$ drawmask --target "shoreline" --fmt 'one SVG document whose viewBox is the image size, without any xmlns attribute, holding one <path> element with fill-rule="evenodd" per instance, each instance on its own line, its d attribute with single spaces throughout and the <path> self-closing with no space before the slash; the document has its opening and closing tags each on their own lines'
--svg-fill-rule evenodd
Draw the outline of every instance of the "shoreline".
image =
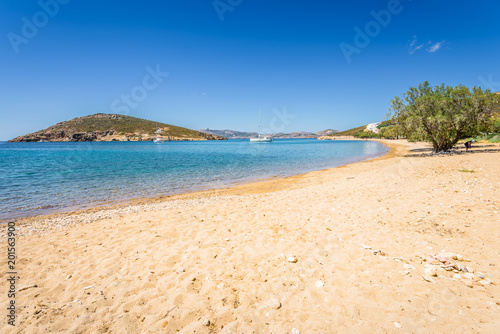
<svg viewBox="0 0 500 334">
<path fill-rule="evenodd" d="M 285 187 L 287 182 L 294 182 L 298 178 L 305 176 L 311 173 L 322 172 L 344 167 L 354 164 L 372 161 L 383 158 L 392 154 L 395 146 L 388 143 L 389 141 L 375 139 L 371 141 L 376 141 L 383 144 L 388 148 L 387 152 L 374 157 L 360 158 L 342 165 L 318 170 L 309 171 L 282 177 L 278 176 L 241 182 L 237 182 L 227 185 L 222 185 L 219 187 L 215 187 L 208 185 L 198 190 L 188 190 L 168 195 L 160 195 L 148 197 L 142 197 L 119 200 L 110 200 L 96 205 L 90 204 L 87 208 L 73 207 L 64 208 L 45 214 L 37 214 L 30 216 L 26 216 L 15 218 L 0 219 L 0 226 L 7 224 L 9 222 L 16 222 L 16 224 L 28 224 L 32 221 L 40 221 L 58 219 L 68 216 L 75 216 L 95 213 L 100 211 L 115 210 L 127 208 L 131 206 L 144 205 L 195 197 L 214 196 L 222 196 L 229 193 L 238 192 L 241 187 L 245 189 L 248 187 L 252 189 L 263 188 L 273 192 L 280 185 Z"/>
</svg>

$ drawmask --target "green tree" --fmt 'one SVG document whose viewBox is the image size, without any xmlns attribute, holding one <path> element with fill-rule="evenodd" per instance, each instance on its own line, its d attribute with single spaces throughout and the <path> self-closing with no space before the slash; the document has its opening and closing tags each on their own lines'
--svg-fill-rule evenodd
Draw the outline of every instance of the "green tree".
<svg viewBox="0 0 500 334">
<path fill-rule="evenodd" d="M 422 140 L 432 142 L 435 152 L 445 151 L 453 147 L 459 140 L 477 136 L 491 128 L 491 122 L 494 109 L 493 105 L 499 98 L 488 90 L 484 91 L 476 86 L 472 90 L 462 85 L 454 87 L 442 85 L 432 87 L 427 81 L 416 87 L 412 87 L 401 97 L 395 97 L 392 101 L 391 116 L 396 123 L 399 134 L 405 137 L 410 141 L 417 141 Z"/>
<path fill-rule="evenodd" d="M 394 125 L 388 125 L 390 126 L 386 126 L 380 129 L 380 133 L 381 137 L 389 139 L 393 139 L 398 138 L 398 134 L 397 127 Z"/>
</svg>

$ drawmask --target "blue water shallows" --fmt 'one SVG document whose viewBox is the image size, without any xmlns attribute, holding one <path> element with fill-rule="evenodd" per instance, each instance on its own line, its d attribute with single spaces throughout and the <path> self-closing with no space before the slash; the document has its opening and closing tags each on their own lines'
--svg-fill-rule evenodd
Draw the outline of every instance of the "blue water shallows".
<svg viewBox="0 0 500 334">
<path fill-rule="evenodd" d="M 12 143 L 0 142 L 0 221 L 10 219 L 89 207 L 111 202 L 118 202 L 135 198 L 159 196 L 225 186 L 272 177 L 285 177 L 311 171 L 334 167 L 377 156 L 387 152 L 387 148 L 380 143 L 369 141 L 321 141 L 313 139 L 292 139 L 288 140 L 276 140 L 272 143 L 251 143 L 247 140 L 154 143 L 150 142 L 89 142 L 67 143 Z"/>
</svg>

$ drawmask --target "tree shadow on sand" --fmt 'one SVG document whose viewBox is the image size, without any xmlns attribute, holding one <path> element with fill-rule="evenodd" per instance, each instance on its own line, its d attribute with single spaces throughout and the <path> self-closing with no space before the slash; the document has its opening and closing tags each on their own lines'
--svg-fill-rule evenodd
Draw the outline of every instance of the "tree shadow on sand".
<svg viewBox="0 0 500 334">
<path fill-rule="evenodd" d="M 488 153 L 493 153 L 500 152 L 500 148 L 498 145 L 488 144 L 481 144 L 473 145 L 473 147 L 466 152 L 466 150 L 463 144 L 458 144 L 451 149 L 445 152 L 435 153 L 433 152 L 433 148 L 429 148 L 409 149 L 410 154 L 403 155 L 406 157 L 421 157 L 440 156 L 463 155 L 467 154 Z"/>
</svg>

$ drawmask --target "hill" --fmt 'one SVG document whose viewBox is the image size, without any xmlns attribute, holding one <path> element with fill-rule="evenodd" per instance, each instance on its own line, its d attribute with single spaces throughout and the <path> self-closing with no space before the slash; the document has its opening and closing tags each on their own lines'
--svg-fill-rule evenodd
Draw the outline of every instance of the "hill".
<svg viewBox="0 0 500 334">
<path fill-rule="evenodd" d="M 214 135 L 222 136 L 231 139 L 243 139 L 256 138 L 259 134 L 256 132 L 247 132 L 232 130 L 217 130 L 205 128 L 197 131 L 199 131 Z M 315 133 L 299 131 L 300 132 L 284 133 L 266 134 L 267 136 L 271 136 L 274 138 L 288 139 L 307 138 L 317 138 L 324 135 L 334 133 L 338 130 L 327 129 L 327 130 L 320 131 Z"/>
<path fill-rule="evenodd" d="M 155 137 L 155 132 L 157 128 L 161 130 L 158 137 L 167 141 L 215 140 L 225 140 L 226 138 L 219 136 L 212 135 L 185 128 L 139 118 L 117 114 L 109 114 L 99 113 L 97 114 L 75 118 L 67 121 L 61 122 L 42 130 L 12 139 L 10 142 L 38 142 L 42 141 L 55 142 L 100 141 L 152 141 Z"/>
<path fill-rule="evenodd" d="M 340 132 L 339 130 L 330 129 L 326 129 L 326 130 L 316 132 L 315 134 L 318 136 L 324 136 Z"/>
<path fill-rule="evenodd" d="M 343 131 L 332 133 L 328 135 L 319 137 L 318 139 L 323 140 L 339 139 L 340 137 L 347 138 L 353 137 L 354 138 L 381 138 L 381 129 L 390 125 L 387 121 L 378 123 L 372 123 L 362 126 Z"/>
<path fill-rule="evenodd" d="M 258 132 L 247 132 L 232 130 L 227 129 L 225 130 L 218 130 L 212 129 L 206 128 L 208 129 L 202 129 L 197 131 L 213 135 L 227 137 L 225 138 L 232 139 L 242 139 L 255 138 L 258 136 Z"/>
<path fill-rule="evenodd" d="M 300 132 L 284 133 L 277 133 L 272 135 L 273 138 L 290 139 L 305 139 L 318 138 L 319 136 L 314 133 L 308 132 L 298 131 Z"/>
</svg>

